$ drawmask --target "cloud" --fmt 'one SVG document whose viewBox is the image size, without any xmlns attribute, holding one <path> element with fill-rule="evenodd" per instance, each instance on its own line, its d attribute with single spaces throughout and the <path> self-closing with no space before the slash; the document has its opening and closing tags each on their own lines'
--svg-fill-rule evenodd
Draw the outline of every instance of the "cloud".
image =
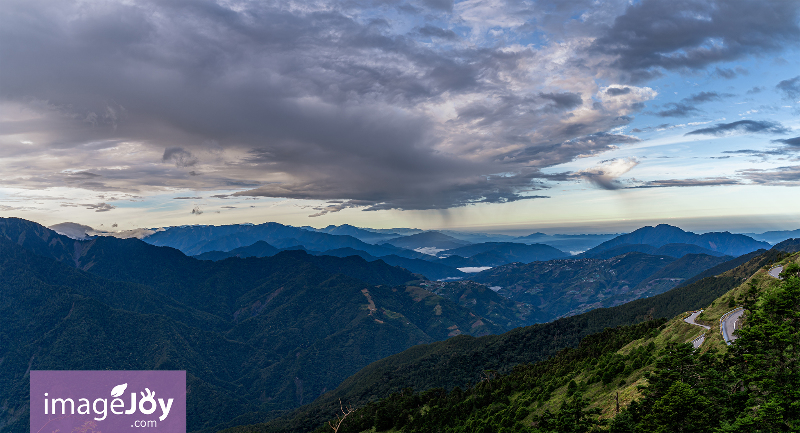
<svg viewBox="0 0 800 433">
<path fill-rule="evenodd" d="M 774 143 L 781 143 L 794 147 L 800 148 L 800 137 L 793 137 L 795 138 L 783 139 L 777 139 L 771 141 Z"/>
<path fill-rule="evenodd" d="M 737 185 L 741 183 L 740 180 L 722 177 L 715 178 L 693 179 L 672 179 L 649 181 L 633 187 L 634 188 L 650 188 L 673 187 L 702 187 L 726 185 Z"/>
<path fill-rule="evenodd" d="M 172 147 L 165 149 L 161 162 L 170 162 L 174 163 L 176 167 L 180 168 L 191 167 L 196 165 L 199 161 L 192 153 L 180 147 Z"/>
<path fill-rule="evenodd" d="M 780 91 L 784 96 L 785 98 L 793 101 L 797 101 L 800 97 L 800 75 L 791 79 L 784 80 L 780 82 L 776 85 L 776 89 Z"/>
<path fill-rule="evenodd" d="M 200 215 L 204 213 L 204 212 L 199 206 L 195 206 L 190 213 L 196 215 Z"/>
<path fill-rule="evenodd" d="M 540 93 L 539 97 L 546 100 L 552 101 L 552 107 L 557 110 L 571 110 L 581 105 L 583 101 L 580 94 L 565 92 L 559 93 Z"/>
<path fill-rule="evenodd" d="M 3 93 L 0 97 L 0 162 L 5 185 L 37 189 L 59 186 L 144 195 L 154 193 L 217 194 L 213 197 L 283 197 L 331 202 L 314 212 L 334 212 L 347 202 L 355 209 L 436 209 L 546 197 L 548 178 L 541 175 L 543 169 L 639 141 L 619 132 L 659 94 L 653 88 L 629 84 L 661 69 L 704 67 L 747 53 L 770 52 L 794 36 L 793 2 L 716 2 L 682 1 L 668 6 L 648 0 L 631 5 L 627 0 L 514 2 L 433 0 L 354 2 L 305 2 L 302 7 L 280 2 L 198 2 L 111 1 L 96 3 L 7 0 L 0 15 L 0 56 L 3 60 Z M 719 38 L 724 56 L 698 56 L 713 48 Z M 744 13 L 732 15 L 735 6 Z"/>
<path fill-rule="evenodd" d="M 71 222 L 65 222 L 49 226 L 48 228 L 59 234 L 78 240 L 84 240 L 91 236 L 89 233 L 94 232 L 93 228 L 89 226 Z"/>
<path fill-rule="evenodd" d="M 610 87 L 604 92 L 607 94 L 611 96 L 617 96 L 629 94 L 631 92 L 631 88 L 627 87 Z"/>
<path fill-rule="evenodd" d="M 88 209 L 93 210 L 96 212 L 107 212 L 116 208 L 116 206 L 110 205 L 106 203 L 102 202 L 104 203 L 90 204 L 81 204 L 79 205 L 85 207 Z"/>
<path fill-rule="evenodd" d="M 629 80 L 635 82 L 651 78 L 660 74 L 659 70 L 701 69 L 713 63 L 732 61 L 748 55 L 774 52 L 800 38 L 800 28 L 798 24 L 798 3 L 779 0 L 766 1 L 758 0 L 685 0 L 678 2 L 666 2 L 658 0 L 646 0 L 631 4 L 624 13 L 616 18 L 605 34 L 595 40 L 589 50 L 611 57 L 609 65 L 627 73 Z M 721 76 L 731 75 L 726 70 L 720 69 Z"/>
<path fill-rule="evenodd" d="M 700 110 L 693 106 L 687 104 L 681 103 L 668 103 L 664 105 L 671 108 L 654 113 L 655 114 L 660 117 L 683 117 L 694 114 L 700 111 Z"/>
<path fill-rule="evenodd" d="M 696 114 L 701 111 L 693 104 L 696 104 L 720 100 L 724 97 L 730 97 L 735 95 L 725 93 L 724 95 L 714 91 L 703 91 L 682 99 L 681 102 L 676 103 L 674 102 L 668 103 L 664 105 L 668 109 L 652 113 L 660 117 L 683 117 Z"/>
<path fill-rule="evenodd" d="M 422 0 L 422 3 L 426 6 L 432 9 L 450 12 L 453 10 L 454 0 Z"/>
<path fill-rule="evenodd" d="M 577 172 L 575 176 L 582 178 L 590 182 L 603 189 L 610 190 L 615 190 L 623 187 L 617 182 L 617 178 L 626 173 L 639 164 L 637 160 L 633 158 L 627 158 L 625 159 L 616 159 L 604 162 L 594 167 Z"/>
<path fill-rule="evenodd" d="M 717 78 L 729 79 L 733 79 L 740 75 L 748 75 L 749 71 L 741 67 L 736 67 L 736 69 L 720 68 L 716 67 L 711 75 Z"/>
<path fill-rule="evenodd" d="M 738 133 L 765 133 L 784 134 L 789 132 L 789 129 L 776 122 L 766 121 L 742 120 L 729 123 L 720 123 L 713 127 L 698 129 L 687 133 L 684 135 L 714 135 L 719 136 Z"/>
<path fill-rule="evenodd" d="M 195 200 L 202 199 L 202 197 L 197 197 L 186 196 L 182 197 L 175 197 L 172 199 L 183 200 Z"/>
<path fill-rule="evenodd" d="M 785 166 L 772 169 L 749 169 L 739 170 L 737 174 L 755 184 L 764 185 L 800 186 L 800 166 Z"/>
<path fill-rule="evenodd" d="M 451 30 L 447 29 L 443 29 L 429 24 L 417 29 L 417 33 L 422 36 L 427 37 L 434 38 L 438 38 L 446 40 L 455 40 L 459 39 L 457 34 Z"/>
<path fill-rule="evenodd" d="M 724 97 L 728 97 L 735 96 L 732 94 L 720 94 L 714 91 L 705 91 L 693 94 L 688 97 L 682 100 L 686 102 L 697 103 L 701 103 L 720 100 Z"/>
</svg>

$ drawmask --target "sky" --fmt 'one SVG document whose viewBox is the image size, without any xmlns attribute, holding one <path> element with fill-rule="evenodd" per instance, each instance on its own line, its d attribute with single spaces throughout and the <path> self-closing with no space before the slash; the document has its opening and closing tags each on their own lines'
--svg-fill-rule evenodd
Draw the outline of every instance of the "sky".
<svg viewBox="0 0 800 433">
<path fill-rule="evenodd" d="M 352 225 L 377 228 L 403 227 L 464 229 L 491 232 L 619 232 L 664 222 L 689 230 L 745 232 L 800 228 L 800 19 L 800 1 L 790 0 L 546 0 L 429 0 L 225 1 L 221 0 L 95 1 L 5 0 L 0 5 L 0 217 L 21 217 L 47 225 L 69 221 L 109 230 L 178 225 L 278 222 L 299 226 Z"/>
</svg>

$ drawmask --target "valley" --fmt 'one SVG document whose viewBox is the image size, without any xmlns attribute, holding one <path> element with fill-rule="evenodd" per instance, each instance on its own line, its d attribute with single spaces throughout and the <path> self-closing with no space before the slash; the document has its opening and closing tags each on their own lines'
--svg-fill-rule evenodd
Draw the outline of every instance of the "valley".
<svg viewBox="0 0 800 433">
<path fill-rule="evenodd" d="M 546 244 L 490 241 L 475 244 L 443 234 L 414 233 L 399 241 L 395 233 L 363 233 L 348 227 L 346 236 L 273 224 L 259 226 L 187 227 L 157 231 L 141 240 L 94 236 L 73 239 L 23 219 L 0 220 L 4 330 L 0 336 L 2 367 L 0 401 L 17 402 L 5 406 L 0 418 L 9 431 L 21 431 L 25 421 L 26 369 L 186 369 L 189 431 L 206 433 L 258 424 L 263 431 L 310 431 L 333 413 L 340 398 L 357 407 L 408 388 L 420 392 L 433 388 L 469 390 L 530 363 L 543 362 L 605 329 L 637 325 L 646 334 L 654 329 L 643 324 L 703 306 L 747 280 L 749 272 L 781 257 L 781 250 L 753 250 L 737 258 L 672 242 L 671 237 L 658 246 L 604 249 L 620 255 L 570 255 Z M 475 273 L 452 274 L 450 270 L 464 264 L 485 265 L 490 269 Z M 790 251 L 795 244 L 786 241 L 783 249 Z M 731 237 L 739 249 L 741 237 Z M 752 241 L 748 249 L 762 246 Z M 717 245 L 726 245 L 717 234 Z"/>
</svg>

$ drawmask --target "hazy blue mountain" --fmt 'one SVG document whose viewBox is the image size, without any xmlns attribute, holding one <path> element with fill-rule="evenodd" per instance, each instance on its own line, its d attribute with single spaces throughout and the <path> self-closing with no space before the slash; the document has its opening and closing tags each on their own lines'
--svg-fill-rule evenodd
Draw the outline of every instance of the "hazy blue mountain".
<svg viewBox="0 0 800 433">
<path fill-rule="evenodd" d="M 776 244 L 789 239 L 796 238 L 800 238 L 800 228 L 795 230 L 769 231 L 760 234 L 752 233 L 743 233 L 743 234 L 759 241 L 763 241 L 767 242 L 771 244 Z"/>
<path fill-rule="evenodd" d="M 418 287 L 402 285 L 417 278 L 408 271 L 379 261 L 368 262 L 359 257 L 312 256 L 302 251 L 284 251 L 272 257 L 230 258 L 217 262 L 196 260 L 173 248 L 153 246 L 135 239 L 98 238 L 81 242 L 64 237 L 33 223 L 16 219 L 4 219 L 0 221 L 0 360 L 0 399 L 3 403 L 0 419 L 4 431 L 19 432 L 27 430 L 27 411 L 27 369 L 186 369 L 189 388 L 189 430 L 212 432 L 218 425 L 250 419 L 263 420 L 316 398 L 364 365 L 417 344 L 431 342 L 460 334 L 486 335 L 507 329 L 445 298 Z"/>
<path fill-rule="evenodd" d="M 389 255 L 376 258 L 390 265 L 399 266 L 414 273 L 423 275 L 429 279 L 436 280 L 450 278 L 461 278 L 468 275 L 455 267 L 437 262 L 433 262 L 417 259 L 410 259 L 401 257 L 394 255 Z"/>
<path fill-rule="evenodd" d="M 413 249 L 430 247 L 440 249 L 449 249 L 461 247 L 469 244 L 469 242 L 460 240 L 450 236 L 434 231 L 430 231 L 401 237 L 388 240 L 386 243 L 400 248 Z"/>
<path fill-rule="evenodd" d="M 439 232 L 455 238 L 461 240 L 472 243 L 499 242 L 512 242 L 518 237 L 514 236 L 500 234 L 478 233 L 461 231 L 447 230 L 438 230 Z"/>
<path fill-rule="evenodd" d="M 482 266 L 496 266 L 508 263 L 516 262 L 529 263 L 533 261 L 544 261 L 553 259 L 570 257 L 570 255 L 550 246 L 542 244 L 525 244 L 506 242 L 488 242 L 461 247 L 440 252 L 438 256 L 455 255 L 470 258 L 477 262 Z M 492 255 L 486 255 L 487 252 Z"/>
<path fill-rule="evenodd" d="M 238 257 L 242 258 L 249 257 L 268 257 L 276 254 L 281 250 L 264 241 L 258 241 L 255 243 L 247 246 L 236 248 L 227 252 L 219 251 L 210 251 L 194 256 L 196 259 L 203 260 L 210 260 L 215 261 L 224 259 L 230 257 Z"/>
<path fill-rule="evenodd" d="M 610 258 L 630 252 L 640 252 L 653 255 L 664 255 L 679 258 L 689 254 L 704 254 L 712 256 L 725 256 L 725 254 L 695 245 L 679 243 L 671 243 L 660 247 L 644 244 L 623 244 L 606 250 L 594 251 L 588 251 L 575 257 Z"/>
<path fill-rule="evenodd" d="M 321 254 L 339 257 L 358 256 L 362 258 L 367 261 L 373 261 L 378 259 L 378 257 L 373 256 L 363 251 L 358 250 L 351 248 L 347 247 L 345 248 L 341 248 L 330 250 L 325 251 L 321 253 Z"/>
<path fill-rule="evenodd" d="M 539 243 L 551 246 L 565 252 L 576 253 L 583 252 L 619 235 L 617 234 L 576 234 L 572 235 L 564 234 L 559 234 L 549 235 L 539 232 L 528 235 L 515 238 L 514 242 L 531 243 Z"/>
<path fill-rule="evenodd" d="M 360 228 L 347 224 L 343 224 L 338 226 L 332 225 L 319 229 L 307 226 L 302 227 L 302 229 L 335 235 L 346 235 L 354 237 L 364 242 L 372 244 L 377 244 L 382 243 L 390 239 L 406 235 L 403 233 L 392 232 L 386 233 L 380 233 L 378 232 Z"/>
<path fill-rule="evenodd" d="M 210 251 L 221 251 L 226 252 L 238 248 L 251 245 L 259 241 L 264 241 L 277 248 L 284 249 L 298 245 L 304 246 L 306 250 L 323 251 L 348 247 L 364 251 L 374 256 L 381 256 L 395 254 L 412 258 L 419 258 L 420 254 L 413 252 L 404 252 L 399 248 L 391 246 L 381 246 L 369 244 L 349 235 L 336 235 L 270 222 L 257 225 L 247 224 L 216 226 L 192 226 L 170 227 L 142 239 L 147 243 L 158 246 L 169 246 L 180 250 L 188 255 L 197 255 Z"/>
<path fill-rule="evenodd" d="M 585 256 L 590 257 L 607 250 L 626 244 L 644 244 L 659 247 L 669 244 L 687 244 L 694 245 L 727 255 L 738 256 L 763 248 L 770 248 L 769 243 L 757 241 L 747 236 L 725 232 L 715 232 L 699 235 L 691 232 L 687 232 L 677 227 L 664 224 L 660 224 L 654 227 L 646 226 L 628 234 L 618 236 L 599 245 L 585 252 Z"/>
</svg>

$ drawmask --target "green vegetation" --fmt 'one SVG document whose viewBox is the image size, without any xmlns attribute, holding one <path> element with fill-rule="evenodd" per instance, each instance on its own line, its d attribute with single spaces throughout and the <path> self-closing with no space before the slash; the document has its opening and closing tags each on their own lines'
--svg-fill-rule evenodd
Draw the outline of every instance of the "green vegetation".
<svg viewBox="0 0 800 433">
<path fill-rule="evenodd" d="M 402 392 L 409 387 L 419 393 L 438 388 L 450 391 L 455 388 L 466 389 L 484 379 L 484 372 L 491 369 L 499 374 L 508 374 L 517 366 L 549 359 L 566 347 L 576 347 L 583 338 L 606 329 L 635 324 L 658 318 L 675 317 L 687 311 L 704 307 L 739 286 L 758 270 L 785 257 L 785 253 L 774 251 L 757 256 L 720 276 L 707 278 L 653 297 L 638 300 L 612 308 L 593 310 L 583 314 L 523 328 L 518 328 L 504 334 L 480 337 L 460 336 L 436 343 L 416 346 L 371 364 L 345 380 L 334 390 L 326 393 L 312 403 L 269 423 L 243 427 L 233 431 L 306 432 L 314 429 L 339 412 L 341 401 L 354 407 L 362 407 L 380 397 Z M 668 322 L 666 330 L 653 340 L 657 347 L 663 347 L 668 341 L 686 342 L 698 336 L 702 329 L 679 320 Z M 595 401 L 595 405 L 602 408 L 605 417 L 609 417 L 612 404 L 608 393 L 617 389 L 617 383 L 600 386 L 597 382 L 585 388 L 582 393 Z M 624 378 L 627 384 L 619 388 L 621 405 L 640 395 L 635 387 L 642 383 L 644 371 L 638 370 Z M 469 284 L 450 286 L 450 296 L 466 293 Z M 557 410 L 561 400 L 550 399 L 541 409 Z M 575 382 L 584 382 L 588 377 L 577 377 Z M 633 346 L 621 349 L 626 356 Z M 472 299 L 481 299 L 475 294 L 471 294 Z"/>
<path fill-rule="evenodd" d="M 704 314 L 709 319 L 716 319 L 730 309 L 730 300 L 740 303 L 748 313 L 733 345 L 720 347 L 712 337 L 719 331 L 713 328 L 702 350 L 694 350 L 688 342 L 703 330 L 685 323 L 682 315 L 668 322 L 652 321 L 608 330 L 584 338 L 575 349 L 565 349 L 549 360 L 515 367 L 509 373 L 499 375 L 493 370 L 483 372 L 482 380 L 468 387 L 449 390 L 438 388 L 421 392 L 405 389 L 379 401 L 370 402 L 348 416 L 338 432 L 392 431 L 415 432 L 580 432 L 605 431 L 621 433 L 648 432 L 779 432 L 800 430 L 800 279 L 795 273 L 800 270 L 797 255 L 780 260 L 786 271 L 783 282 L 766 276 L 766 269 L 757 270 L 750 279 L 714 300 Z M 316 432 L 331 431 L 320 426 Z"/>
</svg>

